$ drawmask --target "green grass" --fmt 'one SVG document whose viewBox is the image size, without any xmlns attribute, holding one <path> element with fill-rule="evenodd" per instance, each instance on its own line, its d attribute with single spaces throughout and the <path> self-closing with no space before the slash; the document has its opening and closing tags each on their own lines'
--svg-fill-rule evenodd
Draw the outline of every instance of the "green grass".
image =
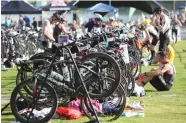
<svg viewBox="0 0 186 123">
<path fill-rule="evenodd" d="M 177 72 L 176 78 L 174 82 L 174 84 L 170 91 L 166 92 L 157 92 L 149 83 L 145 88 L 146 92 L 146 96 L 145 96 L 141 98 L 131 97 L 130 102 L 143 100 L 145 104 L 145 116 L 144 118 L 138 117 L 129 117 L 131 118 L 121 117 L 115 121 L 112 122 L 117 123 L 130 123 L 128 122 L 135 123 L 182 123 L 186 122 L 186 69 L 186 53 L 182 51 L 182 49 L 186 49 L 186 41 L 181 41 L 183 42 L 177 42 L 179 43 L 174 46 L 176 52 L 175 65 Z M 9 98 L 11 92 L 15 84 L 16 69 L 10 69 L 9 71 L 3 72 L 0 74 L 2 75 L 1 82 L 1 93 L 3 98 Z M 56 120 L 52 120 L 52 123 L 81 123 L 89 120 L 85 117 L 78 120 L 60 120 L 62 121 Z M 4 123 L 9 123 L 14 120 L 14 116 L 10 115 L 2 115 L 2 119 L 1 122 Z M 149 67 L 142 67 L 143 71 L 147 71 L 151 69 L 152 67 L 153 66 Z M 4 113 L 11 112 L 9 107 Z M 4 104 L 0 105 L 4 107 Z"/>
</svg>

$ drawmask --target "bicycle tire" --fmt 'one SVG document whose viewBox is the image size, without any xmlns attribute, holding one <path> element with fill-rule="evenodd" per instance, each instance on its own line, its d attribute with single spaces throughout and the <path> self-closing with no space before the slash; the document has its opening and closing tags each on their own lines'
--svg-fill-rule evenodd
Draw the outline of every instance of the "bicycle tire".
<svg viewBox="0 0 186 123">
<path fill-rule="evenodd" d="M 19 112 L 16 105 L 16 100 L 17 100 L 16 98 L 19 93 L 21 88 L 31 82 L 29 81 L 26 81 L 22 82 L 14 88 L 14 89 L 11 95 L 10 102 L 10 106 L 13 114 L 16 118 L 16 119 L 22 123 L 27 123 L 27 122 L 26 118 L 22 117 L 18 112 Z M 57 96 L 55 90 L 47 83 L 41 82 L 36 83 L 39 85 L 39 84 L 43 84 L 44 87 L 48 89 L 48 90 L 51 94 L 53 99 L 53 103 L 50 111 L 46 116 L 46 117 L 40 120 L 32 121 L 28 122 L 31 123 L 44 123 L 49 121 L 53 116 L 56 110 L 57 106 Z"/>
<path fill-rule="evenodd" d="M 97 57 L 108 60 L 112 67 L 114 68 L 115 82 L 110 89 L 103 93 L 99 94 L 93 93 L 89 93 L 90 97 L 93 98 L 100 98 L 107 97 L 113 93 L 117 88 L 119 85 L 121 78 L 121 72 L 120 68 L 118 64 L 115 60 L 115 59 L 108 55 L 108 54 L 98 52 L 96 53 L 92 53 L 87 55 L 81 59 L 81 62 L 82 64 L 87 61 L 93 58 L 99 58 Z M 81 83 L 80 80 L 79 76 L 77 76 L 77 70 L 74 77 L 76 81 L 77 82 L 80 84 Z M 87 84 L 89 87 L 90 82 L 89 84 Z"/>
</svg>

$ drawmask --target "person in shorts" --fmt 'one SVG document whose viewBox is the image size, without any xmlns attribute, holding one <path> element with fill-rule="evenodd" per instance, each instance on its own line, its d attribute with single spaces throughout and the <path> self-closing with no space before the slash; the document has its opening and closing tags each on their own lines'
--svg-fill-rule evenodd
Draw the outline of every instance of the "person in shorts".
<svg viewBox="0 0 186 123">
<path fill-rule="evenodd" d="M 158 7 L 154 10 L 154 14 L 152 19 L 152 23 L 158 31 L 159 33 L 159 41 L 160 39 L 159 51 L 166 51 L 168 44 L 169 46 L 170 40 L 169 36 L 170 24 L 171 22 L 168 16 L 163 12 L 163 8 L 162 7 Z"/>
<path fill-rule="evenodd" d="M 175 39 L 174 43 L 176 44 L 178 39 L 178 27 L 183 25 L 181 23 L 178 19 L 176 14 L 173 19 L 172 17 L 171 26 L 172 24 L 172 39 L 174 39 L 174 33 L 175 35 Z"/>
<path fill-rule="evenodd" d="M 160 64 L 159 68 L 153 69 L 151 71 L 142 73 L 138 78 L 139 78 L 143 81 L 139 81 L 136 83 L 140 86 L 145 86 L 149 81 L 150 83 L 156 90 L 161 91 L 166 91 L 170 90 L 173 84 L 173 83 L 176 73 L 174 65 L 169 62 L 168 57 L 166 52 L 164 51 L 165 52 L 160 52 L 156 55 L 158 55 L 158 60 Z M 144 79 L 141 79 L 142 78 Z"/>
</svg>

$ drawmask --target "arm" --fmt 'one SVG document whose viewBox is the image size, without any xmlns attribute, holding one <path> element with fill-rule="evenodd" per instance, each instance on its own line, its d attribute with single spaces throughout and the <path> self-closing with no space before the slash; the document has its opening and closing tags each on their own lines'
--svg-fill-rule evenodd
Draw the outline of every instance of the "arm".
<svg viewBox="0 0 186 123">
<path fill-rule="evenodd" d="M 182 24 L 177 18 L 177 21 L 180 27 L 181 25 L 182 27 Z"/>
<path fill-rule="evenodd" d="M 61 24 L 60 23 L 59 28 L 63 30 L 62 31 L 66 34 L 71 34 L 71 31 L 66 30 L 63 24 Z"/>
<path fill-rule="evenodd" d="M 49 22 L 47 20 L 44 24 L 43 29 L 43 35 L 47 37 L 49 40 L 54 41 L 56 40 L 54 38 L 53 35 L 49 34 L 47 30 L 49 29 L 47 28 L 49 24 Z"/>
<path fill-rule="evenodd" d="M 162 69 L 160 69 L 160 68 L 153 71 L 147 72 L 146 71 L 146 76 L 151 77 L 151 76 L 155 76 L 162 75 L 169 70 L 170 66 L 169 68 L 169 65 L 164 65 L 166 66 Z"/>
<path fill-rule="evenodd" d="M 156 54 L 156 57 L 152 60 L 151 64 L 157 64 L 158 63 L 158 59 Z"/>
<path fill-rule="evenodd" d="M 146 30 L 145 28 L 146 40 L 149 41 L 151 44 L 151 37 L 148 30 L 148 26 Z"/>
</svg>

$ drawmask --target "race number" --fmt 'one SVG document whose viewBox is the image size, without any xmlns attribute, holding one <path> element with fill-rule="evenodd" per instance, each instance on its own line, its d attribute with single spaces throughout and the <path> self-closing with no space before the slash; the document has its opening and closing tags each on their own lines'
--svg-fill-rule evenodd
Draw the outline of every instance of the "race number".
<svg viewBox="0 0 186 123">
<path fill-rule="evenodd" d="M 59 35 L 58 38 L 58 43 L 63 44 L 67 44 L 69 40 L 69 36 L 67 35 Z"/>
</svg>

